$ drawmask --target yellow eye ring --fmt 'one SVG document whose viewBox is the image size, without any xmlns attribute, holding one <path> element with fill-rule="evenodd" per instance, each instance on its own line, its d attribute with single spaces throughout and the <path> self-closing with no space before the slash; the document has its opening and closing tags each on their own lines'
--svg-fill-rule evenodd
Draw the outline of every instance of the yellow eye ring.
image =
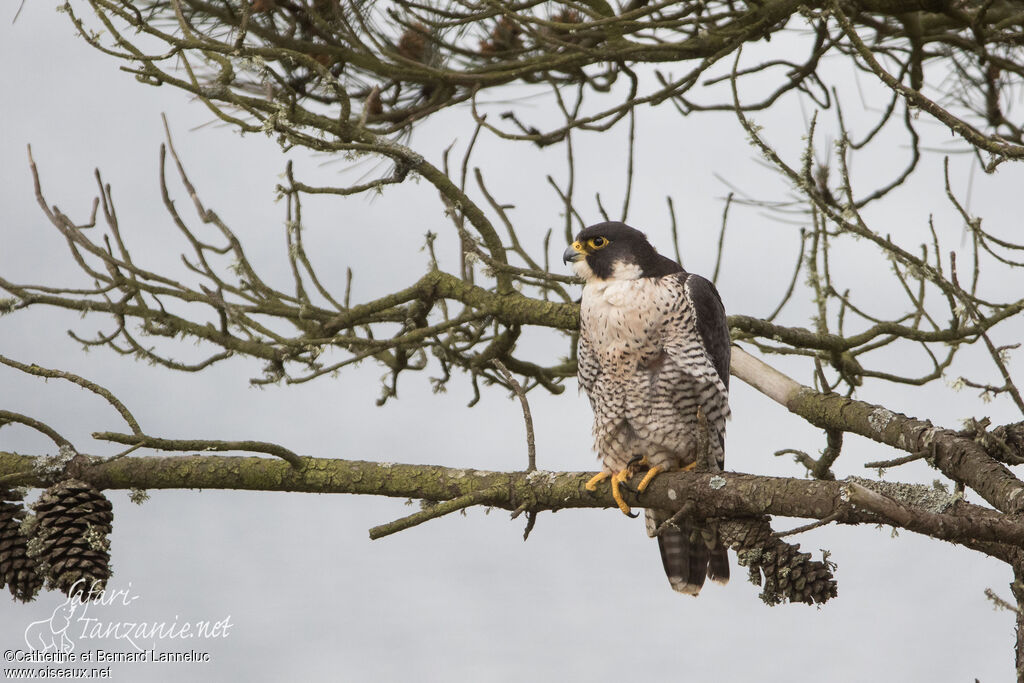
<svg viewBox="0 0 1024 683">
<path fill-rule="evenodd" d="M 611 242 L 603 237 L 599 236 L 589 239 L 587 242 L 588 247 L 594 250 L 598 250 L 604 248 Z"/>
</svg>

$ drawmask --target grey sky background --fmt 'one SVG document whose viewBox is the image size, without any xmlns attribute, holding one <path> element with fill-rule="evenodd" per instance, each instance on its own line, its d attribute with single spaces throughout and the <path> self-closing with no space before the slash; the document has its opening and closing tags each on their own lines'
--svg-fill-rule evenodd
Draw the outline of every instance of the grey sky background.
<svg viewBox="0 0 1024 683">
<path fill-rule="evenodd" d="M 697 600 L 672 593 L 642 524 L 611 510 L 545 513 L 524 545 L 521 520 L 475 508 L 372 543 L 367 528 L 412 512 L 401 500 L 365 497 L 218 491 L 154 491 L 142 506 L 114 490 L 113 588 L 139 597 L 128 607 L 95 607 L 89 616 L 109 623 L 217 620 L 230 615 L 233 628 L 221 641 L 160 642 L 156 648 L 209 651 L 209 664 L 114 664 L 114 681 L 426 680 L 636 680 L 668 676 L 699 680 L 1009 680 L 1012 674 L 1012 618 L 983 598 L 985 587 L 1008 596 L 1007 567 L 950 545 L 885 529 L 828 527 L 800 537 L 804 550 L 827 548 L 838 565 L 839 597 L 822 608 L 763 605 L 733 558 L 734 580 L 725 588 L 709 585 Z M 160 202 L 157 171 L 162 112 L 167 114 L 179 153 L 201 195 L 241 236 L 253 262 L 286 284 L 284 205 L 273 199 L 286 159 L 271 139 L 229 131 L 180 91 L 142 86 L 75 36 L 69 22 L 46 4 L 29 4 L 15 25 L 0 22 L 0 119 L 0 273 L 15 282 L 84 283 L 61 241 L 34 202 L 25 146 L 31 142 L 48 200 L 81 221 L 89 214 L 96 166 L 113 188 L 123 232 L 140 263 L 180 273 L 183 244 Z M 307 455 L 508 470 L 526 465 L 519 403 L 493 389 L 471 410 L 468 381 L 457 376 L 446 394 L 432 395 L 426 373 L 402 377 L 398 400 L 375 408 L 383 369 L 369 364 L 305 385 L 250 389 L 259 364 L 235 358 L 198 375 L 182 375 L 96 350 L 85 354 L 64 330 L 90 334 L 110 328 L 108 320 L 33 309 L 0 319 L 0 353 L 19 360 L 73 371 L 107 386 L 129 406 L 149 434 L 182 438 L 263 439 Z M 673 194 L 680 217 L 683 258 L 689 270 L 710 274 L 727 180 L 755 197 L 778 198 L 782 183 L 760 163 L 735 121 L 726 116 L 688 117 L 639 111 L 639 164 L 629 221 L 671 254 L 664 195 Z M 346 265 L 355 269 L 354 302 L 412 283 L 425 271 L 424 232 L 439 232 L 442 253 L 455 254 L 455 239 L 435 193 L 424 183 L 408 183 L 379 197 L 307 202 L 304 239 L 320 274 L 336 292 L 343 289 Z M 796 229 L 753 209 L 733 208 L 719 288 L 729 312 L 764 315 L 777 303 L 796 255 Z M 500 201 L 513 203 L 521 237 L 537 252 L 545 230 L 553 227 L 552 264 L 561 252 L 559 203 L 543 175 L 564 178 L 564 152 L 482 142 L 474 157 Z M 733 383 L 728 469 L 800 477 L 798 466 L 771 455 L 778 448 L 821 449 L 821 435 L 738 381 Z M 123 427 L 107 405 L 76 387 L 0 369 L 3 406 L 45 420 L 88 453 L 114 453 L 88 434 Z M 593 470 L 589 406 L 571 381 L 562 396 L 531 393 L 540 468 L 556 470 Z M 971 391 L 956 393 L 939 384 L 924 392 L 869 383 L 858 396 L 949 427 L 982 410 L 998 424 L 1020 418 L 1002 398 L 983 406 Z M 875 219 L 895 236 L 926 230 L 930 212 L 948 248 L 962 247 L 960 224 L 949 215 L 942 192 L 940 155 L 931 154 L 928 168 Z M 625 126 L 578 139 L 580 207 L 590 223 L 600 219 L 591 196 L 598 191 L 615 214 L 621 202 L 625 163 Z M 963 156 L 954 157 L 953 180 L 991 225 L 1015 227 L 1014 170 L 986 179 Z M 845 244 L 838 273 L 881 309 L 892 295 L 885 269 L 863 244 Z M 452 139 L 459 155 L 473 129 L 467 110 L 425 125 L 409 143 L 436 163 Z M 50 617 L 60 597 L 45 593 L 30 605 L 6 602 L 0 610 L 0 650 L 21 647 L 27 625 Z M 808 113 L 792 107 L 753 117 L 795 162 Z M 298 177 L 311 184 L 354 182 L 371 164 L 343 173 L 345 163 L 293 152 Z M 857 159 L 854 172 L 871 184 L 894 173 L 907 153 L 895 146 L 879 157 Z M 867 474 L 860 465 L 890 452 L 850 436 L 836 474 Z M 0 450 L 50 454 L 52 444 L 19 427 L 0 429 Z M 538 333 L 525 342 L 538 361 L 550 361 L 568 352 L 564 338 Z M 936 476 L 924 465 L 889 471 L 888 479 L 929 482 Z M 76 650 L 126 650 L 125 642 L 79 638 Z M 950 374 L 991 371 L 972 349 Z M 809 309 L 794 301 L 781 322 L 805 326 Z M 547 116 L 548 98 L 526 99 L 526 115 Z M 989 281 L 988 288 L 1021 290 L 1020 277 Z M 179 209 L 197 226 L 187 197 L 175 182 Z M 843 104 L 855 109 L 861 98 L 852 80 Z M 182 344 L 177 357 L 199 359 L 203 350 Z M 771 360 L 806 383 L 799 365 Z M 893 356 L 888 362 L 913 366 L 921 359 Z M 936 147 L 950 141 L 936 130 Z"/>
</svg>

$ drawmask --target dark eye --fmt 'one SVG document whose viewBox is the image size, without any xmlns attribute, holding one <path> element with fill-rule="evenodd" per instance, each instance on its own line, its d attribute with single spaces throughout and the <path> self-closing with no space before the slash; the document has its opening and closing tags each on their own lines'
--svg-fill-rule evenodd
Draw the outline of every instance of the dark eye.
<svg viewBox="0 0 1024 683">
<path fill-rule="evenodd" d="M 599 236 L 588 240 L 588 245 L 593 249 L 600 249 L 605 247 L 609 243 L 607 239 Z"/>
</svg>

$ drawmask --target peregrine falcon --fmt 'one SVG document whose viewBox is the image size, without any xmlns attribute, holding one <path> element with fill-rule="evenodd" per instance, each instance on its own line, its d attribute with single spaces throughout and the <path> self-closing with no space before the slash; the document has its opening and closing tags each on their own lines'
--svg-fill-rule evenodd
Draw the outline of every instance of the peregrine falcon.
<svg viewBox="0 0 1024 683">
<path fill-rule="evenodd" d="M 685 271 L 678 263 L 657 253 L 643 233 L 621 222 L 605 222 L 583 229 L 562 257 L 585 282 L 581 301 L 578 372 L 580 387 L 589 396 L 594 414 L 594 447 L 603 463 L 602 472 L 586 483 L 591 491 L 604 479 L 610 479 L 613 496 L 624 513 L 631 514 L 619 490 L 640 467 L 647 470 L 636 489 L 641 494 L 658 473 L 671 470 L 720 469 L 724 463 L 725 426 L 730 414 L 728 399 L 730 341 L 724 309 L 718 292 L 710 281 Z M 648 509 L 645 514 L 648 534 L 658 537 L 664 569 L 674 590 L 697 596 L 707 577 L 724 584 L 730 576 L 726 548 L 720 545 L 713 529 L 684 520 L 661 527 L 674 512 Z M 706 443 L 706 457 L 700 453 L 698 444 Z M 707 438 L 698 435 L 706 424 Z"/>
</svg>

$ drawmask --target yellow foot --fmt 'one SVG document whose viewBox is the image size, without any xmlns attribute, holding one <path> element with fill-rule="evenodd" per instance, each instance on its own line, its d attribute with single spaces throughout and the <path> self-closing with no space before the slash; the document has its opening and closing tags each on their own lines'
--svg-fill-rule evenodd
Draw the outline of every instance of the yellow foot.
<svg viewBox="0 0 1024 683">
<path fill-rule="evenodd" d="M 660 466 L 654 466 L 649 469 L 637 487 L 637 492 L 640 493 L 644 492 L 652 480 L 659 474 L 664 471 L 664 468 Z"/>
<path fill-rule="evenodd" d="M 631 509 L 627 503 L 625 502 L 619 489 L 620 485 L 628 480 L 632 474 L 628 468 L 618 471 L 611 476 L 611 487 L 613 497 L 621 511 L 626 515 L 630 517 L 636 517 L 637 513 L 632 513 Z"/>
<path fill-rule="evenodd" d="M 599 483 L 610 478 L 613 498 L 621 511 L 628 516 L 633 517 L 637 516 L 625 502 L 619 488 L 621 484 L 630 478 L 631 474 L 628 468 L 615 473 L 605 472 L 599 473 L 590 479 L 585 485 L 585 489 L 589 491 L 595 491 Z"/>
<path fill-rule="evenodd" d="M 665 468 L 661 466 L 654 466 L 649 468 L 645 475 L 636 488 L 637 493 L 643 493 L 649 485 L 652 480 L 659 474 L 665 471 Z M 691 471 L 696 469 L 696 461 L 681 468 L 681 471 Z M 639 464 L 646 465 L 649 463 L 645 457 Z"/>
<path fill-rule="evenodd" d="M 589 480 L 585 485 L 585 489 L 589 491 L 595 491 L 598 484 L 611 476 L 611 473 L 607 472 L 600 472 Z"/>
</svg>

